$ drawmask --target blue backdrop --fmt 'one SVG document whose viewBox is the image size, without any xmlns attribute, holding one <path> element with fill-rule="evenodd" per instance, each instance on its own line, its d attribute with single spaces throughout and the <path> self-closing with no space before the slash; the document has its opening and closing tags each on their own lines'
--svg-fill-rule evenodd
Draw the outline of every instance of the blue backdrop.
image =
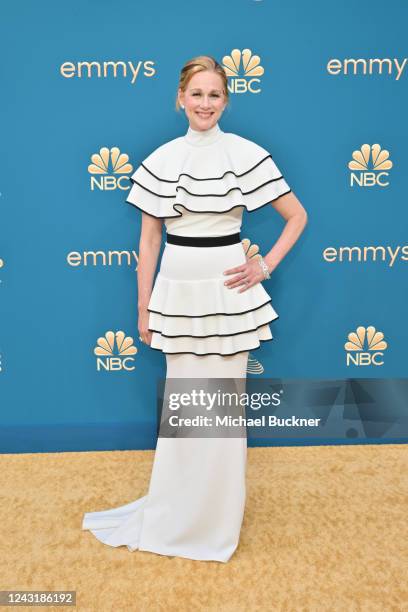
<svg viewBox="0 0 408 612">
<path fill-rule="evenodd" d="M 139 342 L 137 326 L 137 258 L 141 212 L 125 202 L 129 175 L 152 150 L 187 131 L 186 117 L 174 110 L 179 71 L 187 59 L 205 53 L 230 66 L 232 58 L 249 55 L 263 74 L 254 76 L 240 66 L 229 78 L 231 101 L 220 122 L 222 130 L 237 133 L 267 148 L 310 217 L 305 233 L 264 285 L 280 318 L 271 325 L 274 339 L 249 355 L 248 376 L 316 380 L 361 378 L 402 379 L 406 377 L 407 213 L 406 203 L 407 129 L 406 3 L 395 1 L 386 6 L 380 1 L 345 2 L 331 7 L 325 2 L 235 0 L 223 2 L 208 0 L 202 8 L 184 1 L 147 3 L 94 1 L 60 4 L 47 0 L 37 3 L 22 0 L 2 5 L 0 22 L 2 135 L 0 193 L 0 328 L 1 452 L 23 452 L 154 447 L 158 379 L 165 374 L 165 356 Z M 403 409 L 391 418 L 392 399 L 374 417 L 386 425 L 348 436 L 343 401 L 334 412 L 330 432 L 312 443 L 408 441 L 407 418 Z M 245 213 L 241 235 L 267 253 L 279 235 L 285 222 L 270 205 L 254 213 Z M 128 353 L 109 352 L 109 331 L 130 337 Z M 267 443 L 310 444 L 301 432 Z"/>
</svg>

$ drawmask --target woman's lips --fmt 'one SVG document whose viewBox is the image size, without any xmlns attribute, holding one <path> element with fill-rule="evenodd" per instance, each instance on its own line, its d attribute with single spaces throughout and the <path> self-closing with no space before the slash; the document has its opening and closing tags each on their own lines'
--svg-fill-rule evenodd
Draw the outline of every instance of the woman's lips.
<svg viewBox="0 0 408 612">
<path fill-rule="evenodd" d="M 206 118 L 212 115 L 214 113 L 210 112 L 212 113 L 205 113 L 197 112 L 198 115 L 204 118 Z"/>
</svg>

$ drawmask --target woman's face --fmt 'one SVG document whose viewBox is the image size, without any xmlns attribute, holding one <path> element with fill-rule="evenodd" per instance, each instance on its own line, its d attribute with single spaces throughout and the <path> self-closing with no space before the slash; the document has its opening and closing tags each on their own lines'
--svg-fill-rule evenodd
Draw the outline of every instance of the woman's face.
<svg viewBox="0 0 408 612">
<path fill-rule="evenodd" d="M 193 76 L 188 83 L 185 93 L 179 89 L 179 102 L 185 106 L 185 112 L 188 118 L 191 128 L 197 130 L 206 130 L 214 126 L 219 119 L 226 104 L 225 97 L 223 91 L 223 82 L 221 78 L 217 73 L 210 71 L 201 71 Z"/>
</svg>

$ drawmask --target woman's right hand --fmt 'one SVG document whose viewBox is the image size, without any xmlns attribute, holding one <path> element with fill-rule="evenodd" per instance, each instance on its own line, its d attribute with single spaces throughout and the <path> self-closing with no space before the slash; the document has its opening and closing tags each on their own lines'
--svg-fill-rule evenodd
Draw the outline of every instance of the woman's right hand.
<svg viewBox="0 0 408 612">
<path fill-rule="evenodd" d="M 150 346 L 152 339 L 152 331 L 148 330 L 149 322 L 149 312 L 146 307 L 145 309 L 139 310 L 138 327 L 139 335 L 144 343 Z"/>
</svg>

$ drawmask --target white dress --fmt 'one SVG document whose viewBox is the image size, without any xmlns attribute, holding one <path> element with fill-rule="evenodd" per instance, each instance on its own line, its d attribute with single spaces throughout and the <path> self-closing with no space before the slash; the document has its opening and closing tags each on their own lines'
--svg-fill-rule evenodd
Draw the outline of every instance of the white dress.
<svg viewBox="0 0 408 612">
<path fill-rule="evenodd" d="M 91 531 L 98 540 L 110 546 L 126 545 L 129 551 L 139 550 L 191 559 L 228 562 L 237 547 L 245 508 L 247 441 L 245 429 L 239 437 L 158 437 L 151 477 L 147 494 L 126 505 L 111 509 L 85 513 L 81 529 Z M 149 303 L 149 328 L 152 332 L 151 347 L 166 354 L 166 384 L 175 379 L 234 379 L 238 384 L 246 379 L 248 353 L 273 337 L 269 325 L 278 316 L 264 287 L 259 283 L 243 292 L 225 287 L 223 271 L 247 262 L 242 243 L 238 241 L 222 246 L 192 246 L 166 242 Z M 160 146 L 143 161 L 131 177 L 132 186 L 126 201 L 148 214 L 163 219 L 168 235 L 197 238 L 239 235 L 244 207 L 251 212 L 291 191 L 268 151 L 255 143 L 232 133 L 223 132 L 217 124 L 204 132 L 189 128 L 186 134 Z"/>
</svg>

